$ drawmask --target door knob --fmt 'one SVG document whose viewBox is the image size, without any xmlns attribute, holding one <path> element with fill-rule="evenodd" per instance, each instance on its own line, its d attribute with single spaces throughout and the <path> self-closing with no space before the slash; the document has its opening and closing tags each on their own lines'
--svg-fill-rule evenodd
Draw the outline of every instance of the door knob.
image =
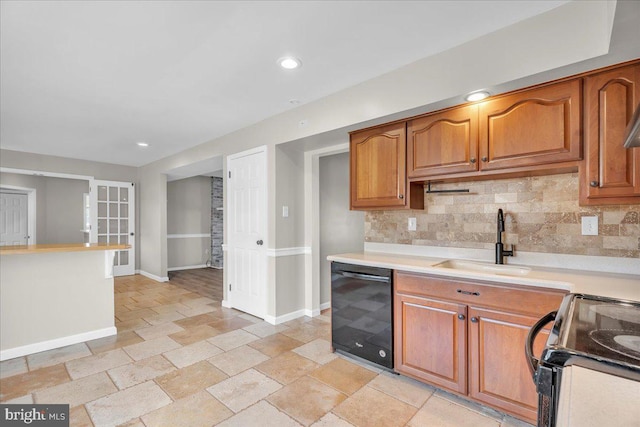
<svg viewBox="0 0 640 427">
<path fill-rule="evenodd" d="M 256 244 L 261 246 L 262 244 L 263 246 L 263 240 L 258 240 L 256 243 Z"/>
</svg>

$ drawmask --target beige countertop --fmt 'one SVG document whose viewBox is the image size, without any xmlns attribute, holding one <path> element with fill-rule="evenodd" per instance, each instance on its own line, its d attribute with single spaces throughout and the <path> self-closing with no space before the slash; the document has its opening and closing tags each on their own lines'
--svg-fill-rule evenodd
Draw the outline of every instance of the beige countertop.
<svg viewBox="0 0 640 427">
<path fill-rule="evenodd" d="M 498 274 L 491 272 L 444 268 L 436 265 L 452 258 L 443 258 L 414 256 L 375 252 L 361 252 L 332 255 L 326 258 L 331 261 L 393 269 L 448 277 L 541 287 L 566 290 L 573 293 L 579 293 L 611 297 L 636 301 L 640 301 L 640 275 L 608 273 L 604 273 L 593 271 L 552 268 L 546 268 L 542 266 L 520 266 L 513 264 L 508 265 L 531 269 L 525 275 Z M 492 265 L 488 263 L 483 265 Z"/>
<path fill-rule="evenodd" d="M 65 252 L 95 251 L 108 250 L 122 250 L 129 249 L 131 245 L 119 244 L 89 243 L 72 243 L 70 244 L 44 244 L 34 245 L 12 246 L 4 246 L 0 247 L 0 255 L 34 254 L 42 253 Z"/>
</svg>

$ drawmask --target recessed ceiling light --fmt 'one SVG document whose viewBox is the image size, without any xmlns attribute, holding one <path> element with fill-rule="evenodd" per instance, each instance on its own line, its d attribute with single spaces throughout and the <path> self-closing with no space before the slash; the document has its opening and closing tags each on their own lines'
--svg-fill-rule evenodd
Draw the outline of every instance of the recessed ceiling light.
<svg viewBox="0 0 640 427">
<path fill-rule="evenodd" d="M 144 142 L 137 142 L 136 144 L 141 147 L 148 147 L 149 145 L 148 143 Z"/>
<path fill-rule="evenodd" d="M 482 100 L 491 95 L 488 91 L 477 91 L 469 94 L 465 97 L 465 100 L 472 102 Z"/>
<path fill-rule="evenodd" d="M 282 57 L 277 61 L 279 65 L 283 68 L 288 69 L 294 69 L 299 68 L 302 64 L 300 60 L 300 59 L 292 57 Z"/>
</svg>

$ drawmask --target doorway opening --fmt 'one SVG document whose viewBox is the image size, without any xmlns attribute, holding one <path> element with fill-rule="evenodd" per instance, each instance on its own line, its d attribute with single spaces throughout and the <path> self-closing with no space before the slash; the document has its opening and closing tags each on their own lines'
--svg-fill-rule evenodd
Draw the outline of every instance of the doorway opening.
<svg viewBox="0 0 640 427">
<path fill-rule="evenodd" d="M 222 155 L 167 171 L 167 266 L 169 282 L 188 290 L 222 302 L 223 250 L 223 184 Z"/>
</svg>

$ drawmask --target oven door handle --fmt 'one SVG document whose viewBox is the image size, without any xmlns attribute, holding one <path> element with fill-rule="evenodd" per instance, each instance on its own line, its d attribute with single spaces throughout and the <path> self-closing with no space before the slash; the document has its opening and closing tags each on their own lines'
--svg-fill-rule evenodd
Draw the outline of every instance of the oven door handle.
<svg viewBox="0 0 640 427">
<path fill-rule="evenodd" d="M 390 278 L 388 277 L 365 274 L 359 273 L 344 272 L 345 271 L 338 273 L 346 277 L 358 279 L 362 280 L 375 281 L 381 282 L 388 283 L 390 282 Z"/>
<path fill-rule="evenodd" d="M 539 332 L 550 322 L 554 321 L 558 311 L 554 311 L 547 314 L 536 322 L 529 331 L 525 345 L 525 350 L 528 366 L 532 376 L 535 380 L 535 376 L 539 363 L 539 359 L 535 358 L 533 352 L 533 348 L 534 342 Z"/>
</svg>

